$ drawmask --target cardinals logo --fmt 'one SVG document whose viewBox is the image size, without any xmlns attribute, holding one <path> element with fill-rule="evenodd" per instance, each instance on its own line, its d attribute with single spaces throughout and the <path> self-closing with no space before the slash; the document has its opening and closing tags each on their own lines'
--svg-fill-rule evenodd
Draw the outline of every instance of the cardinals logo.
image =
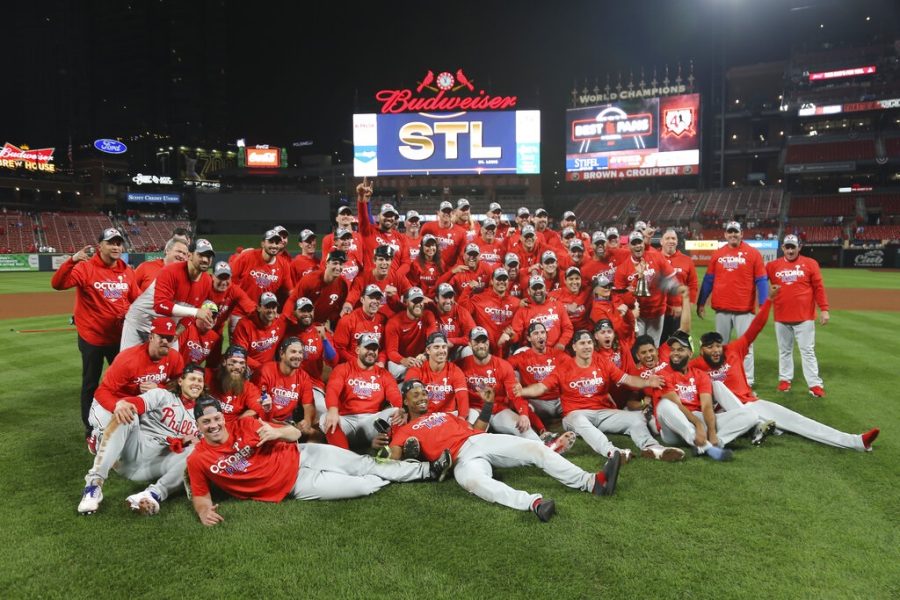
<svg viewBox="0 0 900 600">
<path fill-rule="evenodd" d="M 690 108 L 682 109 L 671 109 L 664 112 L 665 133 L 679 137 L 685 134 L 694 135 L 694 110 Z"/>
</svg>

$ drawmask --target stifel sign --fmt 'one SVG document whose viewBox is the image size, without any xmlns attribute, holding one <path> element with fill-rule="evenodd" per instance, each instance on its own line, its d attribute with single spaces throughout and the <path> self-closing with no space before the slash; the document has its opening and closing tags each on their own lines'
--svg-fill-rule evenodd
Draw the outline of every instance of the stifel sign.
<svg viewBox="0 0 900 600">
<path fill-rule="evenodd" d="M 53 158 L 54 148 L 48 148 L 32 150 L 27 148 L 23 149 L 7 142 L 0 150 L 0 167 L 12 169 L 26 168 L 26 170 L 46 172 L 50 173 L 55 172 L 55 166 L 52 162 Z"/>
</svg>

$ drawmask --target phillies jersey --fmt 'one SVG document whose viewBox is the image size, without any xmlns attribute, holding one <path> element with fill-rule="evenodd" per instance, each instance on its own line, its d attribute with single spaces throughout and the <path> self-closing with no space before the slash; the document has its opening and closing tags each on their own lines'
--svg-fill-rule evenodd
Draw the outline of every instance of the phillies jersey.
<svg viewBox="0 0 900 600">
<path fill-rule="evenodd" d="M 439 278 L 439 283 L 448 283 L 453 287 L 457 294 L 458 302 L 466 302 L 472 295 L 483 291 L 488 285 L 492 278 L 493 273 L 493 269 L 483 262 L 479 261 L 475 270 L 466 270 L 454 274 L 450 269 Z"/>
<path fill-rule="evenodd" d="M 216 303 L 218 311 L 213 329 L 221 335 L 225 325 L 229 320 L 232 313 L 239 314 L 251 314 L 255 309 L 256 304 L 250 299 L 242 289 L 232 284 L 227 289 L 225 292 L 219 292 L 213 289 L 210 294 L 209 299 Z"/>
<path fill-rule="evenodd" d="M 563 417 L 575 410 L 586 410 L 617 409 L 609 394 L 614 385 L 622 383 L 627 377 L 626 373 L 608 361 L 593 361 L 586 367 L 582 367 L 571 357 L 560 360 L 558 365 L 542 382 L 547 388 L 556 391 L 555 396 L 560 398 Z"/>
<path fill-rule="evenodd" d="M 675 277 L 679 284 L 687 286 L 689 291 L 689 298 L 692 303 L 696 303 L 698 292 L 698 280 L 695 266 L 693 260 L 688 256 L 676 250 L 674 254 L 670 256 L 662 255 L 672 266 Z M 669 296 L 667 304 L 668 309 L 682 306 L 681 298 L 674 296 Z"/>
<path fill-rule="evenodd" d="M 441 255 L 441 258 L 444 265 L 454 265 L 463 249 L 466 244 L 466 231 L 462 228 L 453 224 L 445 228 L 441 227 L 439 221 L 428 221 L 421 227 L 420 232 L 423 236 L 427 234 L 433 235 L 437 240 Z"/>
<path fill-rule="evenodd" d="M 397 313 L 406 310 L 401 298 L 411 286 L 406 278 L 400 275 L 398 271 L 391 267 L 384 279 L 377 279 L 371 268 L 358 276 L 354 281 L 347 296 L 346 302 L 356 307 L 366 287 L 371 284 L 378 286 L 384 293 L 379 310 L 387 319 Z M 396 287 L 397 293 L 389 296 L 384 291 L 389 286 Z"/>
<path fill-rule="evenodd" d="M 292 260 L 290 268 L 292 282 L 299 282 L 302 277 L 314 271 L 319 269 L 319 264 L 315 257 L 302 254 L 299 254 Z"/>
<path fill-rule="evenodd" d="M 388 319 L 385 329 L 385 351 L 388 359 L 399 364 L 404 358 L 416 356 L 424 352 L 426 338 L 429 332 L 434 330 L 435 326 L 434 314 L 424 308 L 420 319 L 411 319 L 406 311 L 397 314 Z"/>
<path fill-rule="evenodd" d="M 204 364 L 213 349 L 217 347 L 221 339 L 220 334 L 213 329 L 211 329 L 202 334 L 197 327 L 195 319 L 191 318 L 182 319 L 181 325 L 186 325 L 184 329 L 177 339 L 178 343 L 178 351 L 182 356 L 185 363 L 194 363 L 199 365 Z"/>
<path fill-rule="evenodd" d="M 433 262 L 423 262 L 415 258 L 411 263 L 406 276 L 409 282 L 414 286 L 421 288 L 426 297 L 433 298 L 435 297 L 438 284 L 438 280 L 443 273 L 443 269 L 440 264 Z"/>
<path fill-rule="evenodd" d="M 227 393 L 222 390 L 216 376 L 217 370 L 206 369 L 206 376 L 205 380 L 208 393 L 220 402 L 226 422 L 231 422 L 237 420 L 245 411 L 249 409 L 252 401 L 259 399 L 260 395 L 259 389 L 250 381 L 244 381 L 242 390 L 239 394 Z"/>
<path fill-rule="evenodd" d="M 530 324 L 534 322 L 539 322 L 543 324 L 547 333 L 547 347 L 553 347 L 559 344 L 564 346 L 568 344 L 572 337 L 574 330 L 565 307 L 559 302 L 548 299 L 542 304 L 531 303 L 527 306 L 520 307 L 513 319 L 512 326 L 514 333 L 514 338 L 521 341 L 525 339 L 525 332 Z"/>
<path fill-rule="evenodd" d="M 145 290 L 153 280 L 161 269 L 165 266 L 163 258 L 143 261 L 135 270 L 135 282 L 139 291 Z"/>
<path fill-rule="evenodd" d="M 402 447 L 408 438 L 413 437 L 419 440 L 420 451 L 422 456 L 429 461 L 437 460 L 445 449 L 449 449 L 454 461 L 462 446 L 470 437 L 484 433 L 484 431 L 473 430 L 465 419 L 446 412 L 437 412 L 423 415 L 412 421 L 394 430 L 390 444 L 394 446 Z"/>
<path fill-rule="evenodd" d="M 340 364 L 331 372 L 325 394 L 325 402 L 328 409 L 337 408 L 340 415 L 363 414 L 371 414 L 381 411 L 385 403 L 399 409 L 402 405 L 401 396 L 396 382 L 387 370 L 377 365 L 363 369 L 356 358 L 352 361 Z"/>
<path fill-rule="evenodd" d="M 70 258 L 64 262 L 54 274 L 51 280 L 52 287 L 57 290 L 76 288 L 74 315 L 76 328 L 79 336 L 89 344 L 96 346 L 108 346 L 117 345 L 121 336 L 123 322 L 131 302 L 139 296 L 139 290 L 135 278 L 135 272 L 120 258 L 107 268 L 98 254 L 89 259 L 76 263 Z"/>
<path fill-rule="evenodd" d="M 630 351 L 631 343 L 620 343 L 618 348 L 601 348 L 594 352 L 594 361 L 608 361 L 626 373 L 632 373 L 634 369 L 634 361 Z M 619 408 L 624 408 L 629 400 L 633 398 L 635 394 L 635 390 L 623 385 L 617 384 L 610 391 L 611 396 Z"/>
<path fill-rule="evenodd" d="M 470 408 L 481 409 L 485 403 L 479 393 L 479 388 L 487 387 L 495 390 L 493 413 L 509 408 L 520 414 L 528 414 L 528 407 L 526 401 L 513 393 L 513 388 L 516 384 L 515 374 L 511 365 L 506 360 L 489 354 L 487 364 L 479 364 L 473 354 L 457 361 L 457 365 L 464 374 L 468 388 Z"/>
<path fill-rule="evenodd" d="M 433 371 L 429 360 L 420 367 L 412 367 L 407 370 L 404 380 L 418 379 L 424 383 L 429 401 L 429 412 L 454 411 L 466 418 L 469 410 L 469 398 L 465 376 L 457 366 L 448 361 L 441 370 Z"/>
<path fill-rule="evenodd" d="M 814 320 L 816 315 L 815 310 L 817 304 L 822 311 L 830 310 L 819 266 L 814 259 L 800 255 L 793 261 L 789 261 L 783 256 L 766 264 L 767 275 L 772 284 L 782 286 L 774 300 L 774 321 L 784 323 L 795 323 Z"/>
<path fill-rule="evenodd" d="M 736 249 L 727 244 L 715 251 L 710 258 L 707 274 L 715 277 L 712 291 L 711 304 L 714 310 L 742 313 L 752 312 L 756 298 L 755 280 L 766 275 L 764 262 L 760 252 L 743 241 Z"/>
<path fill-rule="evenodd" d="M 140 383 L 149 382 L 161 387 L 174 378 L 178 378 L 183 370 L 184 364 L 182 357 L 176 350 L 169 349 L 168 353 L 157 361 L 152 360 L 148 352 L 149 343 L 143 343 L 120 352 L 103 375 L 101 382 L 95 393 L 94 399 L 106 410 L 113 412 L 117 401 L 125 397 L 132 397 L 140 395 Z"/>
<path fill-rule="evenodd" d="M 469 333 L 476 325 L 469 311 L 460 307 L 459 303 L 454 303 L 453 307 L 449 313 L 444 313 L 437 307 L 433 307 L 434 322 L 431 328 L 428 332 L 429 334 L 435 331 L 440 331 L 446 336 L 449 344 L 455 346 L 467 346 L 469 339 Z M 430 308 L 435 305 L 429 305 Z"/>
<path fill-rule="evenodd" d="M 258 371 L 263 364 L 273 360 L 278 345 L 284 334 L 286 327 L 286 321 L 283 315 L 278 315 L 272 323 L 264 324 L 260 319 L 258 313 L 253 313 L 239 321 L 233 332 L 231 343 L 243 346 L 247 351 L 247 365 L 254 371 Z M 253 379 L 256 380 L 256 372 Z"/>
<path fill-rule="evenodd" d="M 506 327 L 511 326 L 514 317 L 520 305 L 520 300 L 507 294 L 501 297 L 492 289 L 486 289 L 485 291 L 472 297 L 469 302 L 473 319 L 476 324 L 486 329 L 493 349 L 497 348 L 498 341 Z"/>
<path fill-rule="evenodd" d="M 374 264 L 374 250 L 381 245 L 390 246 L 393 250 L 392 269 L 396 269 L 409 264 L 410 260 L 406 236 L 395 229 L 385 232 L 370 223 L 369 218 L 369 203 L 358 201 L 359 232 L 362 243 L 362 252 L 364 263 L 370 266 Z"/>
<path fill-rule="evenodd" d="M 173 317 L 172 312 L 175 305 L 185 305 L 197 308 L 212 295 L 212 277 L 206 272 L 200 274 L 196 280 L 190 279 L 188 262 L 176 262 L 162 268 L 151 283 L 132 304 L 126 315 L 126 320 L 142 331 L 148 330 L 150 321 L 157 316 L 169 316 L 177 321 L 181 317 Z"/>
<path fill-rule="evenodd" d="M 362 247 L 360 235 L 358 231 L 352 231 L 352 237 L 348 250 L 354 252 L 359 252 Z M 326 249 L 330 249 L 334 248 L 334 233 L 332 232 L 325 235 L 322 240 L 322 250 L 324 255 L 327 255 Z"/>
<path fill-rule="evenodd" d="M 710 378 L 708 374 L 701 370 L 695 369 L 689 366 L 684 373 L 672 369 L 672 385 L 682 404 L 686 408 L 691 411 L 702 411 L 700 394 L 712 394 Z"/>
<path fill-rule="evenodd" d="M 510 356 L 509 361 L 519 375 L 520 384 L 524 387 L 543 382 L 557 367 L 561 360 L 570 358 L 562 350 L 548 348 L 545 353 L 539 353 L 532 348 L 527 348 Z M 555 400 L 560 396 L 551 389 L 536 399 L 542 400 Z"/>
<path fill-rule="evenodd" d="M 259 249 L 248 249 L 242 253 L 232 266 L 233 273 L 232 277 L 233 283 L 241 287 L 254 302 L 258 303 L 260 296 L 267 291 L 278 295 L 280 291 L 282 298 L 289 294 L 293 285 L 290 272 L 290 266 L 279 260 L 277 256 L 272 258 L 270 263 L 263 255 L 263 251 Z"/>
<path fill-rule="evenodd" d="M 354 310 L 339 320 L 334 335 L 334 342 L 340 361 L 356 362 L 357 358 L 356 352 L 359 338 L 364 334 L 372 334 L 379 340 L 380 348 L 378 361 L 386 364 L 385 344 L 383 338 L 387 319 L 383 313 L 378 312 L 370 318 L 361 307 Z"/>
<path fill-rule="evenodd" d="M 304 359 L 300 366 L 310 377 L 314 387 L 324 389 L 324 384 L 322 378 L 325 363 L 332 367 L 336 366 L 338 362 L 338 356 L 336 350 L 331 360 L 325 357 L 324 341 L 327 340 L 331 347 L 336 348 L 331 336 L 326 330 L 323 339 L 314 324 L 302 330 L 295 324 L 290 324 L 287 329 L 283 338 L 296 337 L 302 341 L 304 352 Z"/>
<path fill-rule="evenodd" d="M 299 368 L 286 375 L 281 372 L 280 363 L 270 362 L 263 366 L 258 375 L 257 380 L 260 396 L 252 399 L 248 407 L 255 412 L 263 421 L 286 421 L 291 419 L 298 405 L 310 405 L 314 404 L 311 380 L 305 371 Z M 261 394 L 266 393 L 271 401 L 271 405 L 268 411 L 263 408 Z"/>
<path fill-rule="evenodd" d="M 617 338 L 621 344 L 631 345 L 636 337 L 635 326 L 635 319 L 634 314 L 631 310 L 627 310 L 624 315 L 621 314 L 612 300 L 606 299 L 601 299 L 595 297 L 591 306 L 590 320 L 595 324 L 602 319 L 606 319 L 610 320 Z"/>
<path fill-rule="evenodd" d="M 564 306 L 571 321 L 574 330 L 584 329 L 591 330 L 593 323 L 590 318 L 591 301 L 593 294 L 591 288 L 588 286 L 583 287 L 578 293 L 572 293 L 566 286 L 561 286 L 560 288 L 550 293 L 549 298 L 558 302 Z M 574 305 L 574 310 L 569 307 L 569 305 Z"/>
<path fill-rule="evenodd" d="M 303 277 L 291 293 L 282 308 L 282 313 L 292 320 L 295 307 L 296 300 L 302 297 L 307 297 L 314 303 L 314 318 L 316 323 L 337 322 L 349 291 L 349 284 L 344 278 L 339 276 L 329 282 L 325 280 L 323 271 L 314 271 Z"/>
<path fill-rule="evenodd" d="M 364 262 L 358 250 L 345 250 L 346 259 L 342 266 L 341 273 L 341 277 L 348 283 L 348 289 L 354 280 L 364 268 Z M 329 253 L 324 253 L 317 270 L 323 271 L 327 265 L 327 259 Z M 338 250 L 332 246 L 331 250 Z"/>
<path fill-rule="evenodd" d="M 164 450 L 168 452 L 169 448 L 166 437 L 176 437 L 180 438 L 195 437 L 198 433 L 193 414 L 194 401 L 185 399 L 164 389 L 156 388 L 143 393 L 138 396 L 124 398 L 136 407 L 139 416 L 141 436 L 157 440 L 160 444 L 160 455 Z"/>
<path fill-rule="evenodd" d="M 473 241 L 479 248 L 480 252 L 479 261 L 488 265 L 492 270 L 503 265 L 505 253 L 505 245 L 498 241 L 488 242 L 484 240 L 481 236 L 477 236 Z"/>
<path fill-rule="evenodd" d="M 298 443 L 282 441 L 271 441 L 258 446 L 260 439 L 257 432 L 262 422 L 254 417 L 243 417 L 234 422 L 225 422 L 228 438 L 225 443 L 217 445 L 210 444 L 204 439 L 199 442 L 187 460 L 187 467 L 192 495 L 196 497 L 210 496 L 210 484 L 239 499 L 251 499 L 268 502 L 278 502 L 284 499 L 293 488 L 299 473 L 300 453 Z"/>
<path fill-rule="evenodd" d="M 640 307 L 640 317 L 650 319 L 656 318 L 664 314 L 667 304 L 667 295 L 659 288 L 664 278 L 672 276 L 674 272 L 671 265 L 657 253 L 645 253 L 643 259 L 646 265 L 644 272 L 650 294 L 650 296 L 636 298 Z M 635 288 L 637 284 L 637 274 L 635 260 L 630 256 L 629 259 L 622 262 L 616 269 L 614 284 L 617 289 Z"/>
</svg>

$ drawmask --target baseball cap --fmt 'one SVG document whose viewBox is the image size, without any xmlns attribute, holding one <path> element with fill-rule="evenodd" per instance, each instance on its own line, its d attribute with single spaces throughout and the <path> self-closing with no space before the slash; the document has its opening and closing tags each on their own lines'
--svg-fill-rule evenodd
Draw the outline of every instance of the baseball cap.
<svg viewBox="0 0 900 600">
<path fill-rule="evenodd" d="M 607 240 L 606 235 L 601 231 L 597 231 L 592 234 L 592 244 L 596 245 L 600 242 L 606 242 Z"/>
<path fill-rule="evenodd" d="M 530 216 L 530 210 L 526 207 L 520 207 L 517 211 L 517 216 L 521 217 L 524 216 Z"/>
<path fill-rule="evenodd" d="M 185 377 L 187 375 L 191 373 L 199 373 L 205 376 L 205 368 L 198 364 L 194 362 L 188 362 L 183 368 L 180 374 L 181 377 Z"/>
<path fill-rule="evenodd" d="M 607 319 L 600 319 L 595 323 L 594 328 L 595 332 L 605 329 L 614 330 L 613 324 L 612 324 L 611 320 Z"/>
<path fill-rule="evenodd" d="M 232 270 L 228 262 L 222 261 L 218 261 L 215 266 L 213 273 L 215 277 L 226 274 L 230 277 L 232 274 Z"/>
<path fill-rule="evenodd" d="M 268 306 L 273 303 L 277 305 L 278 301 L 274 293 L 266 291 L 268 292 L 264 292 L 260 295 L 259 302 L 259 306 Z"/>
<path fill-rule="evenodd" d="M 602 274 L 598 274 L 598 275 L 594 277 L 594 285 L 601 287 L 611 287 L 612 283 L 606 275 Z"/>
<path fill-rule="evenodd" d="M 571 266 L 565 271 L 565 276 L 568 277 L 573 274 L 578 274 L 580 277 L 581 273 L 580 269 L 576 266 Z"/>
<path fill-rule="evenodd" d="M 405 380 L 401 385 L 400 388 L 401 395 L 405 396 L 410 390 L 416 387 L 425 387 L 424 383 L 418 379 L 413 378 Z"/>
<path fill-rule="evenodd" d="M 394 253 L 393 248 L 387 245 L 380 245 L 375 248 L 374 255 L 376 257 L 381 257 L 389 259 L 393 257 Z"/>
<path fill-rule="evenodd" d="M 465 249 L 465 252 L 467 255 L 472 254 L 480 254 L 480 249 L 478 245 L 474 243 L 468 243 Z"/>
<path fill-rule="evenodd" d="M 276 225 L 273 229 L 279 233 L 282 237 L 287 237 L 290 235 L 289 234 L 288 230 L 284 227 L 280 225 Z"/>
<path fill-rule="evenodd" d="M 496 202 L 492 202 L 489 206 L 488 212 L 494 213 L 501 212 L 502 212 L 502 209 L 500 204 Z"/>
<path fill-rule="evenodd" d="M 438 296 L 443 297 L 450 295 L 457 295 L 452 285 L 448 283 L 442 283 L 437 287 L 437 292 Z"/>
<path fill-rule="evenodd" d="M 347 259 L 346 253 L 342 250 L 333 250 L 328 253 L 327 257 L 326 262 L 335 262 L 345 263 Z"/>
<path fill-rule="evenodd" d="M 345 205 L 342 206 L 338 208 L 338 214 L 352 214 L 352 210 L 349 206 Z"/>
<path fill-rule="evenodd" d="M 476 340 L 482 338 L 489 339 L 488 333 L 486 329 L 480 326 L 475 326 L 470 332 L 470 340 Z"/>
<path fill-rule="evenodd" d="M 366 286 L 364 291 L 363 296 L 369 297 L 376 296 L 383 296 L 384 294 L 383 290 L 375 284 L 370 284 Z"/>
<path fill-rule="evenodd" d="M 367 348 L 374 346 L 378 349 L 380 346 L 379 338 L 375 334 L 369 333 L 363 333 L 359 338 L 358 345 Z"/>
<path fill-rule="evenodd" d="M 311 310 L 314 306 L 313 302 L 307 297 L 301 297 L 296 300 L 295 305 L 295 309 L 299 309 L 308 306 Z"/>
<path fill-rule="evenodd" d="M 569 250 L 574 250 L 578 249 L 579 250 L 584 251 L 584 245 L 581 240 L 575 239 L 569 246 Z"/>
<path fill-rule="evenodd" d="M 468 200 L 465 198 L 460 198 L 457 202 L 457 209 L 462 210 L 464 210 L 470 208 L 470 204 Z"/>
<path fill-rule="evenodd" d="M 504 260 L 504 264 L 508 267 L 514 264 L 519 266 L 520 260 L 517 254 L 513 253 L 514 252 L 510 252 L 505 255 Z"/>
<path fill-rule="evenodd" d="M 562 220 L 575 220 L 576 216 L 574 212 L 572 211 L 565 211 L 562 217 Z"/>
<path fill-rule="evenodd" d="M 535 216 L 539 216 L 543 215 L 547 217 L 548 213 L 545 208 L 539 208 L 534 212 Z"/>
<path fill-rule="evenodd" d="M 677 330 L 670 335 L 666 342 L 670 346 L 676 342 L 686 347 L 693 353 L 693 345 L 691 337 L 688 333 L 680 330 Z"/>
<path fill-rule="evenodd" d="M 151 325 L 150 332 L 160 335 L 169 335 L 174 336 L 176 333 L 176 326 L 174 320 L 168 317 L 157 317 L 152 320 Z"/>
<path fill-rule="evenodd" d="M 449 210 L 453 211 L 453 205 L 451 202 L 447 201 L 442 201 L 439 206 L 439 211 Z"/>
<path fill-rule="evenodd" d="M 299 239 L 302 241 L 307 242 L 310 238 L 315 239 L 316 237 L 316 233 L 309 229 L 305 229 L 300 232 Z"/>
<path fill-rule="evenodd" d="M 726 224 L 725 229 L 727 231 L 733 229 L 740 233 L 741 230 L 741 226 L 739 222 L 735 221 L 731 221 Z"/>
<path fill-rule="evenodd" d="M 422 219 L 421 218 L 418 212 L 414 210 L 410 210 L 406 213 L 405 220 L 408 221 L 414 220 L 418 221 Z"/>
<path fill-rule="evenodd" d="M 574 229 L 570 227 L 565 227 L 562 232 L 562 236 L 563 238 L 567 238 L 574 237 L 575 235 L 575 231 Z"/>
<path fill-rule="evenodd" d="M 418 287 L 411 287 L 406 293 L 406 298 L 407 302 L 419 299 L 424 299 L 425 295 L 422 289 Z"/>
<path fill-rule="evenodd" d="M 640 220 L 635 222 L 634 226 L 634 230 L 637 231 L 643 232 L 647 227 L 647 226 L 646 222 Z"/>
<path fill-rule="evenodd" d="M 487 218 L 483 220 L 482 225 L 483 228 L 496 228 L 497 226 L 497 222 L 492 218 Z"/>
<path fill-rule="evenodd" d="M 507 270 L 502 267 L 498 267 L 493 271 L 492 278 L 495 279 L 499 279 L 503 277 L 509 278 L 509 274 Z"/>
<path fill-rule="evenodd" d="M 120 238 L 124 243 L 124 237 L 117 228 L 106 228 L 101 234 L 98 241 L 102 242 L 105 241 L 110 241 L 113 239 Z"/>
<path fill-rule="evenodd" d="M 448 344 L 447 338 L 444 332 L 436 331 L 429 334 L 426 340 L 426 348 L 436 343 Z"/>
<path fill-rule="evenodd" d="M 616 227 L 611 227 L 606 230 L 605 234 L 607 239 L 614 237 L 619 237 L 619 233 Z"/>
<path fill-rule="evenodd" d="M 275 229 L 270 229 L 265 232 L 262 239 L 267 241 L 275 239 L 278 241 L 281 241 L 281 235 Z"/>
<path fill-rule="evenodd" d="M 347 237 L 352 237 L 353 233 L 350 229 L 340 227 L 336 229 L 334 236 L 335 239 L 343 239 Z"/>
<path fill-rule="evenodd" d="M 529 224 L 522 227 L 522 231 L 521 234 L 523 237 L 528 236 L 534 236 L 535 234 L 535 230 L 533 226 Z"/>
<path fill-rule="evenodd" d="M 223 412 L 221 403 L 215 398 L 206 394 L 202 394 L 195 402 L 193 410 L 193 414 L 196 420 L 203 416 L 207 409 L 211 408 L 215 409 L 215 412 Z"/>
<path fill-rule="evenodd" d="M 704 334 L 700 337 L 701 346 L 707 346 L 711 345 L 715 343 L 723 343 L 724 340 L 722 335 L 715 331 L 711 331 Z"/>
<path fill-rule="evenodd" d="M 644 238 L 643 234 L 639 231 L 635 230 L 630 233 L 629 238 L 629 243 L 632 243 L 636 241 L 644 242 Z"/>
<path fill-rule="evenodd" d="M 783 241 L 783 245 L 788 245 L 799 246 L 799 239 L 796 235 L 790 234 L 785 236 Z"/>
<path fill-rule="evenodd" d="M 556 262 L 557 257 L 554 251 L 550 250 L 545 250 L 540 258 L 542 263 L 552 262 Z"/>
<path fill-rule="evenodd" d="M 228 347 L 222 356 L 226 359 L 232 357 L 242 358 L 246 359 L 247 355 L 247 349 L 240 345 L 234 344 Z"/>
<path fill-rule="evenodd" d="M 438 242 L 437 237 L 431 234 L 425 234 L 422 239 L 422 244 L 434 243 L 437 244 Z"/>
<path fill-rule="evenodd" d="M 395 216 L 399 216 L 399 214 L 393 206 L 388 203 L 382 205 L 380 211 L 380 215 L 384 216 L 390 214 L 394 214 Z"/>
<path fill-rule="evenodd" d="M 532 321 L 527 328 L 527 335 L 529 335 L 539 328 L 547 329 L 543 322 L 539 321 Z"/>
<path fill-rule="evenodd" d="M 201 238 L 193 241 L 193 252 L 200 254 L 210 254 L 215 255 L 212 245 L 207 239 Z"/>
<path fill-rule="evenodd" d="M 530 277 L 529 282 L 529 288 L 542 287 L 546 287 L 544 279 L 539 275 L 535 275 Z"/>
<path fill-rule="evenodd" d="M 573 344 L 579 341 L 586 336 L 590 341 L 593 341 L 591 334 L 588 330 L 584 329 L 578 329 L 573 335 L 571 342 Z"/>
</svg>

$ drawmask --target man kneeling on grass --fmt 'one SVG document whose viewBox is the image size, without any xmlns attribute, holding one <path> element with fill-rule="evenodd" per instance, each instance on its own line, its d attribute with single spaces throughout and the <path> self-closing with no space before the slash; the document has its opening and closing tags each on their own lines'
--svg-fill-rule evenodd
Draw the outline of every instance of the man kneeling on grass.
<svg viewBox="0 0 900 600">
<path fill-rule="evenodd" d="M 485 500 L 520 510 L 532 510 L 542 522 L 547 522 L 555 513 L 555 502 L 539 495 L 516 490 L 492 478 L 492 467 L 536 466 L 568 487 L 587 491 L 599 496 L 614 494 L 621 460 L 619 451 L 613 453 L 600 473 L 587 473 L 541 442 L 511 435 L 484 433 L 493 410 L 494 390 L 487 387 L 480 392 L 485 405 L 473 427 L 464 419 L 446 412 L 428 413 L 429 402 L 424 384 L 420 380 L 409 379 L 401 387 L 404 405 L 409 414 L 408 423 L 396 429 L 393 434 L 390 447 L 392 459 L 422 456 L 431 459 L 441 457 L 449 449 L 453 459 L 455 480 L 465 489 Z"/>
<path fill-rule="evenodd" d="M 288 497 L 303 500 L 355 498 L 372 494 L 392 481 L 401 482 L 444 478 L 452 463 L 449 452 L 439 453 L 431 464 L 414 461 L 379 461 L 338 447 L 321 444 L 296 444 L 302 434 L 300 430 L 289 425 L 281 426 L 265 423 L 254 417 L 243 417 L 226 424 L 220 401 L 205 396 L 195 404 L 194 413 L 202 439 L 188 459 L 187 468 L 193 505 L 203 525 L 213 526 L 224 520 L 211 498 L 210 483 L 236 498 L 278 502 Z"/>
</svg>

